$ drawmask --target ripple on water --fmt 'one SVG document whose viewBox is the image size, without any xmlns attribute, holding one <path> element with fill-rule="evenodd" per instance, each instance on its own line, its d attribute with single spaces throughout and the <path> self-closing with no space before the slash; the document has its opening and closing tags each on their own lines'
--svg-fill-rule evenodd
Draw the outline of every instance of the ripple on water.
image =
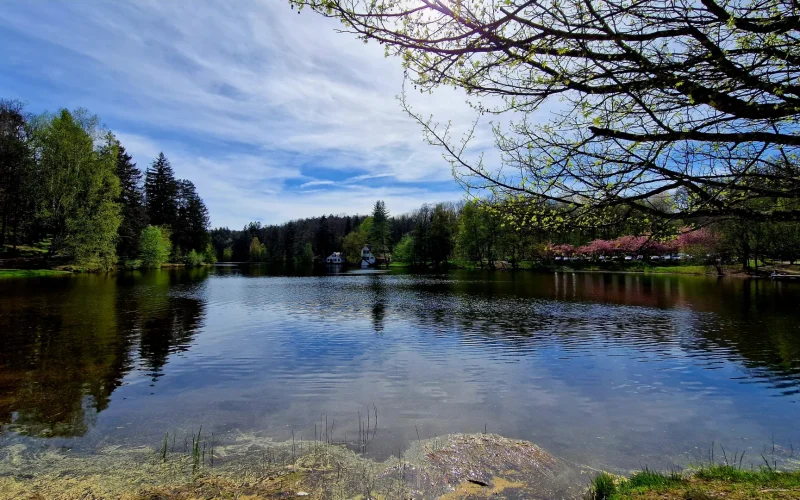
<svg viewBox="0 0 800 500">
<path fill-rule="evenodd" d="M 381 436 L 373 450 L 387 454 L 422 435 L 489 430 L 534 441 L 550 449 L 591 463 L 600 457 L 617 467 L 672 463 L 668 457 L 707 443 L 746 438 L 754 444 L 792 428 L 800 395 L 800 341 L 795 310 L 800 291 L 762 288 L 769 302 L 747 295 L 743 283 L 669 277 L 476 273 L 417 276 L 382 274 L 322 277 L 150 274 L 126 281 L 69 279 L 57 289 L 26 287 L 0 303 L 0 420 L 42 435 L 57 432 L 75 443 L 94 433 L 110 439 L 127 431 L 149 443 L 170 426 L 201 424 L 229 429 L 264 430 L 284 439 L 291 430 L 309 434 L 321 414 L 336 419 L 342 437 L 358 435 L 357 415 L 376 405 L 381 411 Z"/>
</svg>

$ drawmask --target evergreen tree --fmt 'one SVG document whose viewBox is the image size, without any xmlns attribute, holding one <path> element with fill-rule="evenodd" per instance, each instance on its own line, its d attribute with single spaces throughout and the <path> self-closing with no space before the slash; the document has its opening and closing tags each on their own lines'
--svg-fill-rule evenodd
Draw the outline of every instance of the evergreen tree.
<svg viewBox="0 0 800 500">
<path fill-rule="evenodd" d="M 343 235 L 344 237 L 352 231 L 352 218 L 351 216 L 347 216 L 345 220 L 345 225 Z"/>
<path fill-rule="evenodd" d="M 116 163 L 116 174 L 119 179 L 121 189 L 118 202 L 121 206 L 122 221 L 118 231 L 117 254 L 121 257 L 131 259 L 135 257 L 139 250 L 139 239 L 143 229 L 147 226 L 147 213 L 144 203 L 144 194 L 142 185 L 143 175 L 123 146 L 119 145 Z"/>
<path fill-rule="evenodd" d="M 372 253 L 375 255 L 383 255 L 385 260 L 391 236 L 391 225 L 389 219 L 389 213 L 383 201 L 379 200 L 375 204 L 372 216 L 372 225 L 369 240 L 372 246 Z"/>
<path fill-rule="evenodd" d="M 328 220 L 326 216 L 322 216 L 317 230 L 315 236 L 315 245 L 316 255 L 325 258 L 333 252 L 335 246 L 333 233 L 330 228 Z"/>
<path fill-rule="evenodd" d="M 147 214 L 150 225 L 174 227 L 177 217 L 177 207 L 178 185 L 171 166 L 164 154 L 160 153 L 158 157 L 146 171 L 145 189 Z"/>
<path fill-rule="evenodd" d="M 209 220 L 208 211 L 204 203 L 196 191 L 194 184 L 187 180 L 181 180 L 176 183 L 178 185 L 176 202 L 177 212 L 176 222 L 173 227 L 173 243 L 185 252 L 193 250 L 198 251 L 205 251 L 206 247 L 211 240 L 208 232 Z"/>
<path fill-rule="evenodd" d="M 25 189 L 28 185 L 32 157 L 29 144 L 27 120 L 23 114 L 23 106 L 20 102 L 0 100 L 0 250 L 6 242 L 6 237 L 9 233 L 13 234 L 12 242 L 15 246 L 18 242 L 18 233 L 21 223 L 30 218 L 31 200 L 29 196 L 24 196 Z"/>
<path fill-rule="evenodd" d="M 295 261 L 295 245 L 297 233 L 297 230 L 295 222 L 290 222 L 285 225 L 286 229 L 282 243 L 284 258 L 287 263 Z"/>
</svg>

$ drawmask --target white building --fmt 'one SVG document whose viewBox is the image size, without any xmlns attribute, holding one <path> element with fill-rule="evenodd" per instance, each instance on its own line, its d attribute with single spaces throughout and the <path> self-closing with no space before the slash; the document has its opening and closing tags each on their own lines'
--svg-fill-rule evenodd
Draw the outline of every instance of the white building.
<svg viewBox="0 0 800 500">
<path fill-rule="evenodd" d="M 362 250 L 362 258 L 361 267 L 363 268 L 371 266 L 376 263 L 376 259 L 371 252 L 369 246 L 365 246 Z"/>
<path fill-rule="evenodd" d="M 330 256 L 326 258 L 326 263 L 331 264 L 344 264 L 345 260 L 341 253 L 342 252 L 333 252 Z"/>
</svg>

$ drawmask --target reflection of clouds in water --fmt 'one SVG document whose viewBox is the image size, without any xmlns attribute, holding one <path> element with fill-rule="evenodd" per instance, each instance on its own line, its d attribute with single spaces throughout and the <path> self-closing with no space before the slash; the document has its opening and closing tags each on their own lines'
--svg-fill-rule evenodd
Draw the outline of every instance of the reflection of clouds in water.
<svg viewBox="0 0 800 500">
<path fill-rule="evenodd" d="M 669 466 L 664 456 L 740 437 L 759 444 L 788 426 L 795 399 L 772 380 L 777 377 L 796 389 L 798 342 L 790 320 L 798 294 L 761 287 L 749 296 L 755 302 L 742 312 L 741 282 L 621 275 L 540 275 L 524 273 L 454 273 L 442 276 L 381 275 L 282 277 L 230 276 L 169 284 L 169 293 L 147 302 L 155 288 L 144 280 L 131 282 L 125 296 L 139 297 L 118 302 L 120 318 L 126 306 L 133 311 L 128 329 L 139 332 L 133 345 L 148 373 L 130 373 L 97 424 L 105 432 L 151 442 L 167 429 L 203 425 L 216 432 L 257 429 L 283 439 L 293 430 L 310 435 L 321 414 L 336 420 L 338 438 L 357 435 L 357 414 L 376 404 L 381 413 L 381 436 L 372 451 L 392 454 L 413 439 L 450 432 L 490 431 L 527 439 L 581 461 L 597 463 L 604 456 L 608 467 Z M 154 389 L 138 381 L 154 372 L 163 375 Z M 736 377 L 762 381 L 770 387 L 748 385 Z M 150 330 L 142 329 L 145 319 L 156 323 Z"/>
</svg>

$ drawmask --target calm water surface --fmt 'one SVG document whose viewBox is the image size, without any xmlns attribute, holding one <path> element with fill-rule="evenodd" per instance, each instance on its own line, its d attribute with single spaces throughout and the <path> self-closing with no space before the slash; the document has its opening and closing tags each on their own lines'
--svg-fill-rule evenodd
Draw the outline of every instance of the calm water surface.
<svg viewBox="0 0 800 500">
<path fill-rule="evenodd" d="M 371 453 L 380 458 L 404 448 L 410 441 L 455 432 L 493 432 L 534 442 L 569 460 L 616 470 L 681 465 L 705 456 L 712 441 L 757 457 L 765 446 L 800 444 L 800 285 L 759 281 L 670 276 L 456 272 L 427 275 L 389 273 L 324 276 L 272 276 L 260 269 L 219 268 L 0 282 L 0 446 L 19 442 L 90 449 L 111 444 L 158 445 L 165 432 L 185 432 L 200 425 L 220 438 L 255 432 L 282 440 L 292 435 L 313 439 L 314 424 L 326 416 L 335 423 L 334 439 L 355 441 L 359 417 L 375 406 L 380 416 Z"/>
</svg>

